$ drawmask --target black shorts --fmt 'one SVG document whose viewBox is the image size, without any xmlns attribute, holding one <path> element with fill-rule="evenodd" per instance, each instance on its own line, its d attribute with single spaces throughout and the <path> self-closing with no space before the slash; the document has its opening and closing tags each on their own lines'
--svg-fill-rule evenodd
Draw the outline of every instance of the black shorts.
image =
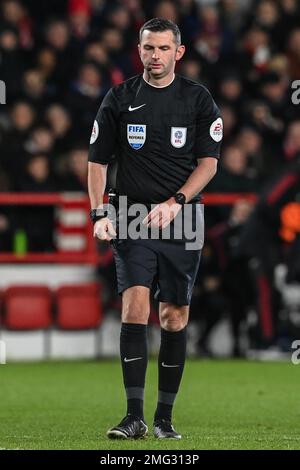
<svg viewBox="0 0 300 470">
<path fill-rule="evenodd" d="M 112 243 L 116 267 L 118 287 L 118 293 L 120 294 L 125 290 L 130 287 L 139 285 L 151 288 L 154 280 L 155 298 L 162 302 L 166 302 L 181 306 L 190 304 L 195 279 L 198 271 L 201 253 L 201 250 L 186 250 L 185 243 L 180 243 L 170 240 L 142 239 L 135 240 L 129 239 L 115 239 Z"/>
</svg>

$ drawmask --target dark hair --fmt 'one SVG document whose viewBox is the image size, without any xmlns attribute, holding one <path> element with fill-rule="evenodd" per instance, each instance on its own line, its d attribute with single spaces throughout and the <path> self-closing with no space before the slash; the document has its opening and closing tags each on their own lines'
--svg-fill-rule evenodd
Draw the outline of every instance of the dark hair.
<svg viewBox="0 0 300 470">
<path fill-rule="evenodd" d="M 139 38 L 141 43 L 142 33 L 146 30 L 148 30 L 154 32 L 162 32 L 170 30 L 173 33 L 176 44 L 179 45 L 181 44 L 181 34 L 177 24 L 169 20 L 161 18 L 153 18 L 145 23 L 141 28 L 139 32 Z"/>
</svg>

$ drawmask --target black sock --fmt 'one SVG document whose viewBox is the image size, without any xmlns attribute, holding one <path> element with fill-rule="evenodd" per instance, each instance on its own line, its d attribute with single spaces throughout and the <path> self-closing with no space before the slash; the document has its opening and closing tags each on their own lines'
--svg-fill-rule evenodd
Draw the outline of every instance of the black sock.
<svg viewBox="0 0 300 470">
<path fill-rule="evenodd" d="M 186 327 L 184 329 L 176 332 L 172 332 L 161 329 L 161 343 L 158 361 L 159 376 L 158 397 L 158 402 L 154 420 L 161 418 L 170 419 L 171 421 L 173 405 L 178 391 L 182 376 L 184 367 L 186 352 Z"/>
<path fill-rule="evenodd" d="M 127 414 L 131 414 L 139 417 L 143 419 L 143 410 L 144 394 L 145 378 L 148 359 L 147 336 L 147 325 L 138 324 L 122 323 L 120 338 L 120 353 L 122 365 L 124 385 L 126 390 L 127 400 Z"/>
</svg>

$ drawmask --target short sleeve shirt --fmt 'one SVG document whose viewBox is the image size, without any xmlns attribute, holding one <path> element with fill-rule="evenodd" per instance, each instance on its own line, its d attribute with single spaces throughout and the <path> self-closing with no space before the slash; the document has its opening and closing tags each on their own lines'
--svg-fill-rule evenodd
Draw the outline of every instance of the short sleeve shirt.
<svg viewBox="0 0 300 470">
<path fill-rule="evenodd" d="M 116 158 L 118 163 L 117 186 L 119 194 L 126 195 L 130 201 L 148 204 L 162 202 L 174 195 L 186 181 L 197 165 L 197 159 L 207 157 L 219 158 L 223 126 L 219 110 L 208 90 L 200 84 L 176 74 L 172 83 L 164 87 L 155 87 L 146 82 L 142 75 L 134 77 L 111 89 L 105 97 L 96 116 L 90 142 L 89 161 L 106 165 Z M 191 202 L 199 200 L 199 194 Z"/>
</svg>

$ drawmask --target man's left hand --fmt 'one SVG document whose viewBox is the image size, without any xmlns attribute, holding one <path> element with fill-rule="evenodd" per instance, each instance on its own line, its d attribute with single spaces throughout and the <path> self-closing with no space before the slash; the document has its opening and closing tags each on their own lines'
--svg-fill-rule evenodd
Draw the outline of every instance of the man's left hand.
<svg viewBox="0 0 300 470">
<path fill-rule="evenodd" d="M 182 208 L 181 204 L 176 203 L 173 197 L 166 201 L 157 205 L 148 215 L 143 221 L 143 224 L 149 227 L 166 228 L 177 215 Z"/>
</svg>

